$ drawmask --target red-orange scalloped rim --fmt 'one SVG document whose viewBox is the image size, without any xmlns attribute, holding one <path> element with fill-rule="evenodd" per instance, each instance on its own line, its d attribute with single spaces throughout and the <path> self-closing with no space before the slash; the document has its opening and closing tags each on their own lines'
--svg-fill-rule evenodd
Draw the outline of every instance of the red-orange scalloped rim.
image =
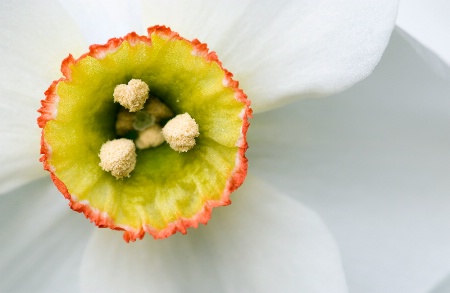
<svg viewBox="0 0 450 293">
<path fill-rule="evenodd" d="M 167 27 L 158 25 L 147 28 L 148 36 L 139 36 L 134 31 L 121 38 L 113 38 L 103 45 L 94 44 L 89 47 L 89 51 L 77 59 L 70 55 L 62 61 L 61 70 L 64 77 L 54 81 L 52 83 L 45 93 L 46 99 L 41 101 L 42 107 L 37 111 L 41 114 L 37 121 L 39 126 L 42 130 L 40 151 L 42 155 L 40 161 L 44 164 L 44 169 L 50 172 L 51 178 L 57 188 L 69 202 L 70 208 L 83 214 L 98 227 L 124 231 L 123 239 L 127 242 L 143 238 L 146 232 L 150 234 L 156 239 L 166 238 L 177 232 L 186 233 L 189 227 L 198 227 L 199 222 L 206 225 L 211 216 L 212 208 L 231 204 L 230 194 L 234 191 L 244 182 L 248 168 L 248 161 L 244 154 L 248 148 L 246 136 L 249 125 L 248 119 L 252 117 L 252 111 L 246 95 L 239 87 L 239 83 L 232 78 L 233 74 L 223 68 L 215 52 L 210 52 L 207 46 L 196 39 L 189 41 Z M 55 174 L 54 167 L 49 164 L 49 160 L 52 154 L 51 148 L 45 141 L 44 129 L 47 122 L 55 118 L 59 97 L 57 93 L 58 82 L 71 80 L 71 65 L 75 64 L 87 56 L 102 59 L 110 52 L 114 52 L 124 41 L 128 41 L 132 45 L 141 42 L 151 43 L 151 34 L 156 34 L 167 39 L 183 40 L 192 44 L 195 53 L 208 61 L 217 63 L 224 72 L 225 76 L 223 83 L 225 87 L 233 88 L 235 99 L 242 103 L 246 106 L 241 114 L 242 122 L 241 135 L 237 145 L 239 149 L 237 154 L 235 167 L 227 181 L 226 186 L 219 200 L 209 200 L 197 214 L 190 218 L 181 218 L 171 223 L 164 229 L 158 230 L 148 225 L 144 225 L 138 229 L 122 225 L 116 225 L 109 215 L 91 207 L 84 202 L 80 202 L 70 194 L 66 186 Z"/>
</svg>

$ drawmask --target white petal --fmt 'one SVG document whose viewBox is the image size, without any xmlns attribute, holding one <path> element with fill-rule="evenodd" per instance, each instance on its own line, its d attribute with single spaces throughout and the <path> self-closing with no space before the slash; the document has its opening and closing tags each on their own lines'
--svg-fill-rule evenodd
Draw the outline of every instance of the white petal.
<svg viewBox="0 0 450 293">
<path fill-rule="evenodd" d="M 82 255 L 89 236 L 93 228 L 91 224 L 81 215 L 71 211 L 62 195 L 58 192 L 49 179 L 41 179 L 13 191 L 0 197 L 0 217 L 2 224 L 0 228 L 0 279 L 0 292 L 79 292 L 79 269 Z"/>
<path fill-rule="evenodd" d="M 197 38 L 208 44 L 211 49 L 217 52 L 225 67 L 234 73 L 241 86 L 252 100 L 254 109 L 259 112 L 301 97 L 320 96 L 343 90 L 369 75 L 381 57 L 393 28 L 397 9 L 397 1 L 390 0 L 376 1 L 328 1 L 324 0 L 308 1 L 216 1 L 143 1 L 144 9 L 143 17 L 146 25 L 162 24 L 167 25 L 187 38 Z"/>
<path fill-rule="evenodd" d="M 450 84 L 433 70 L 397 32 L 393 37 L 379 65 L 371 76 L 345 93 L 331 98 L 301 101 L 286 108 L 256 116 L 252 122 L 249 154 L 250 170 L 289 194 L 294 190 L 299 191 L 294 196 L 311 206 L 321 215 L 336 237 L 343 254 L 343 262 L 349 283 L 349 290 L 353 292 L 426 292 L 444 278 L 450 271 L 450 183 L 449 179 L 450 173 Z"/>
<path fill-rule="evenodd" d="M 91 44 L 106 43 L 110 38 L 117 37 L 121 37 L 132 31 L 142 34 L 145 32 L 142 27 L 141 6 L 139 0 L 129 0 L 125 1 L 117 0 L 98 0 L 94 1 L 88 0 L 59 0 L 63 6 L 67 9 L 67 11 L 79 26 L 86 40 Z"/>
<path fill-rule="evenodd" d="M 81 282 L 83 292 L 305 292 L 346 292 L 346 285 L 340 263 L 339 253 L 331 236 L 320 219 L 314 212 L 291 199 L 275 191 L 257 179 L 249 178 L 242 188 L 233 195 L 233 203 L 230 207 L 216 209 L 208 225 L 189 230 L 188 235 L 176 235 L 164 240 L 154 240 L 149 237 L 136 243 L 126 244 L 119 233 L 107 230 L 96 232 L 90 242 L 83 259 Z"/>
<path fill-rule="evenodd" d="M 441 57 L 446 63 L 450 65 L 450 39 L 449 35 L 450 19 L 450 2 L 446 0 L 429 0 L 425 1 L 419 0 L 408 0 L 406 1 L 401 1 L 397 21 L 397 25 L 407 32 L 421 43 Z"/>
<path fill-rule="evenodd" d="M 2 122 L 0 126 L 1 139 L 0 148 L 1 155 L 0 160 L 0 193 L 10 190 L 19 185 L 30 181 L 45 174 L 39 161 L 40 133 L 36 121 L 38 115 L 37 111 L 40 107 L 39 101 L 45 98 L 44 92 L 54 80 L 62 76 L 59 72 L 61 61 L 71 52 L 77 51 L 83 43 L 77 30 L 62 8 L 57 2 L 49 0 L 43 1 L 22 1 L 18 2 L 4 1 L 0 2 L 0 65 L 2 69 L 0 73 L 0 114 Z"/>
<path fill-rule="evenodd" d="M 446 293 L 450 292 L 450 274 L 446 276 L 444 280 L 441 281 L 438 285 L 427 291 L 427 292 L 434 293 Z"/>
</svg>

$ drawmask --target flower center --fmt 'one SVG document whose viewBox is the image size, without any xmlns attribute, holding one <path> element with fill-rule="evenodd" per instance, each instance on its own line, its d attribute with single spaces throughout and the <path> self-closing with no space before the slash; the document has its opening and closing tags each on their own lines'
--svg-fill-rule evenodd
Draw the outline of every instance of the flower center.
<svg viewBox="0 0 450 293">
<path fill-rule="evenodd" d="M 178 115 L 172 119 L 164 126 L 165 119 L 172 117 L 173 113 L 167 106 L 158 99 L 153 97 L 149 99 L 149 86 L 141 80 L 137 79 L 132 79 L 126 84 L 120 84 L 115 87 L 113 95 L 114 101 L 119 103 L 122 107 L 119 110 L 116 120 L 116 134 L 122 136 L 135 136 L 137 131 L 137 137 L 134 142 L 137 148 L 142 150 L 153 147 L 157 147 L 167 141 L 172 149 L 179 152 L 187 152 L 195 146 L 195 138 L 199 136 L 199 126 L 191 116 L 187 113 Z M 132 140 L 123 138 L 119 138 L 112 141 L 108 141 L 102 145 L 99 156 L 100 160 L 99 166 L 105 171 L 110 172 L 117 179 L 121 179 L 125 177 L 130 177 L 130 173 L 134 170 L 136 163 L 136 158 L 135 147 Z"/>
<path fill-rule="evenodd" d="M 84 214 L 98 226 L 125 231 L 125 241 L 133 241 L 143 237 L 146 232 L 157 238 L 165 238 L 178 231 L 184 233 L 188 227 L 194 227 L 209 220 L 212 208 L 229 204 L 231 193 L 243 183 L 247 169 L 246 148 L 246 132 L 251 112 L 247 98 L 229 72 L 224 69 L 214 52 L 209 52 L 206 46 L 197 40 L 188 41 L 165 27 L 156 26 L 148 29 L 148 37 L 131 33 L 123 38 L 110 40 L 106 45 L 92 45 L 89 52 L 76 59 L 70 56 L 62 63 L 63 78 L 54 81 L 46 93 L 38 123 L 42 129 L 41 160 L 58 188 L 70 202 L 71 208 Z"/>
</svg>

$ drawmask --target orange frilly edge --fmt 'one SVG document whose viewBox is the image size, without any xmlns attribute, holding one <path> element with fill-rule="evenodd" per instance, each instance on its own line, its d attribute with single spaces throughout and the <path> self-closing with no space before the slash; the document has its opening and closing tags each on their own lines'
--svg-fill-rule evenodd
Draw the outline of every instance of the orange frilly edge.
<svg viewBox="0 0 450 293">
<path fill-rule="evenodd" d="M 122 38 L 113 38 L 103 45 L 94 44 L 89 47 L 89 51 L 76 60 L 70 55 L 62 61 L 61 70 L 63 77 L 53 82 L 45 93 L 46 99 L 41 101 L 42 107 L 37 111 L 41 114 L 37 120 L 39 127 L 42 128 L 40 153 L 42 154 L 40 160 L 43 164 L 45 170 L 49 171 L 52 180 L 58 189 L 69 202 L 70 209 L 83 214 L 98 227 L 124 231 L 123 237 L 126 242 L 135 241 L 143 238 L 146 232 L 150 234 L 156 239 L 166 238 L 177 232 L 186 234 L 189 227 L 197 228 L 199 223 L 206 224 L 211 217 L 212 208 L 231 204 L 230 194 L 234 191 L 244 182 L 248 168 L 248 161 L 244 154 L 248 148 L 246 136 L 249 125 L 248 119 L 252 117 L 252 111 L 246 94 L 239 87 L 239 83 L 232 79 L 232 74 L 223 68 L 215 52 L 209 52 L 207 45 L 196 39 L 190 41 L 183 38 L 166 26 L 154 26 L 147 29 L 148 36 L 140 36 L 133 31 Z M 75 197 L 70 194 L 65 184 L 56 176 L 54 167 L 48 163 L 53 151 L 45 141 L 44 132 L 46 123 L 56 118 L 57 108 L 59 97 L 57 93 L 58 82 L 71 81 L 71 66 L 87 56 L 101 59 L 118 49 L 122 42 L 127 41 L 132 45 L 141 42 L 151 45 L 151 34 L 155 34 L 167 39 L 183 40 L 190 43 L 193 48 L 193 54 L 203 57 L 207 61 L 217 63 L 225 74 L 223 82 L 225 87 L 233 88 L 235 99 L 243 103 L 245 107 L 241 114 L 242 122 L 241 135 L 237 144 L 239 148 L 236 158 L 236 165 L 231 175 L 228 179 L 220 200 L 209 200 L 197 214 L 190 218 L 181 218 L 171 223 L 164 229 L 158 230 L 148 225 L 143 225 L 139 228 L 115 224 L 113 219 L 106 213 L 91 207 L 84 202 L 77 201 Z"/>
</svg>

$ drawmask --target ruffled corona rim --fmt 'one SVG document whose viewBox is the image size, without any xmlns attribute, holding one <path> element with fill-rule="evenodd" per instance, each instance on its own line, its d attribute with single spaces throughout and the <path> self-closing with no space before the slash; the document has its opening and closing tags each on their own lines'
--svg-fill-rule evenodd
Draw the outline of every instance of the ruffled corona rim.
<svg viewBox="0 0 450 293">
<path fill-rule="evenodd" d="M 122 38 L 113 38 L 103 45 L 92 45 L 87 53 L 76 59 L 70 54 L 62 63 L 61 70 L 63 77 L 53 82 L 45 93 L 46 98 L 42 102 L 38 124 L 42 128 L 41 149 L 41 161 L 56 186 L 69 202 L 69 206 L 74 210 L 82 213 L 99 227 L 106 227 L 117 230 L 124 230 L 124 239 L 128 242 L 143 238 L 146 232 L 157 238 L 165 238 L 179 231 L 185 234 L 188 227 L 197 227 L 199 223 L 207 224 L 213 208 L 230 204 L 230 194 L 242 184 L 246 176 L 248 166 L 245 154 L 247 148 L 246 133 L 249 126 L 248 120 L 251 116 L 250 102 L 230 73 L 223 67 L 216 54 L 197 40 L 188 41 L 164 26 L 148 27 L 148 36 L 140 36 L 133 32 Z M 118 107 L 113 101 L 112 94 L 115 85 L 128 82 L 132 78 L 139 78 L 149 85 L 152 93 L 165 103 L 177 114 L 189 112 L 199 124 L 200 132 L 196 146 L 187 153 L 179 153 L 172 150 L 165 144 L 156 148 L 138 151 L 136 168 L 129 179 L 117 180 L 99 167 L 98 152 L 102 143 L 117 136 L 113 126 Z"/>
</svg>

